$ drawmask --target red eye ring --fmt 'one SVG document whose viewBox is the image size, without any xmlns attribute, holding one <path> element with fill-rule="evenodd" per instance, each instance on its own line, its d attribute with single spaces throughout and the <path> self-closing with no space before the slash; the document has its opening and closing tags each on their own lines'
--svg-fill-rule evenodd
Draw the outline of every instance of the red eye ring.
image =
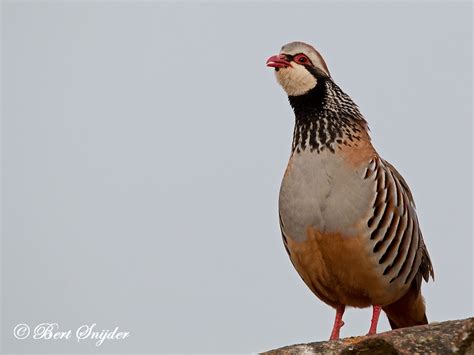
<svg viewBox="0 0 474 355">
<path fill-rule="evenodd" d="M 307 64 L 309 63 L 309 59 L 303 54 L 299 54 L 294 57 L 294 61 L 298 63 L 299 64 Z"/>
</svg>

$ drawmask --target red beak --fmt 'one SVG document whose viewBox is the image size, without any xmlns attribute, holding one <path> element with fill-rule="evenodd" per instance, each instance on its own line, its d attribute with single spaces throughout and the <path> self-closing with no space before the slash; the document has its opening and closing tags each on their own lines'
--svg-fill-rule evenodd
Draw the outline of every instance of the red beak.
<svg viewBox="0 0 474 355">
<path fill-rule="evenodd" d="M 266 64 L 267 67 L 282 68 L 286 68 L 290 66 L 290 62 L 289 62 L 286 60 L 284 55 L 274 55 L 267 59 Z"/>
</svg>

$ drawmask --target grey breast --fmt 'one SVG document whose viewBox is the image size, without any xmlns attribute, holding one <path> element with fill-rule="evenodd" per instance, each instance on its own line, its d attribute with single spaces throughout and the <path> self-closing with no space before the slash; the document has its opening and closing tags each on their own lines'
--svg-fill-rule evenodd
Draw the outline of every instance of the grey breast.
<svg viewBox="0 0 474 355">
<path fill-rule="evenodd" d="M 310 226 L 324 233 L 341 233 L 345 236 L 355 236 L 366 230 L 366 222 L 372 213 L 372 205 L 374 201 L 376 188 L 374 180 L 363 179 L 367 167 L 355 169 L 347 164 L 340 155 L 327 152 L 316 153 L 305 150 L 301 152 L 293 154 L 282 182 L 279 198 L 279 209 L 282 229 L 286 237 L 289 237 L 296 241 L 304 241 L 307 237 L 306 230 Z"/>
</svg>

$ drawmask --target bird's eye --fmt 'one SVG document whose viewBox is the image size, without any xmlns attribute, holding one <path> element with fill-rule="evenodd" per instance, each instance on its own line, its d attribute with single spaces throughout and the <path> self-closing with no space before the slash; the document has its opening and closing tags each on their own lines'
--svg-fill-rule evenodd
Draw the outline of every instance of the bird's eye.
<svg viewBox="0 0 474 355">
<path fill-rule="evenodd" d="M 309 61 L 307 57 L 303 54 L 299 54 L 301 55 L 297 55 L 295 58 L 296 61 L 301 64 L 305 64 L 309 63 Z"/>
</svg>

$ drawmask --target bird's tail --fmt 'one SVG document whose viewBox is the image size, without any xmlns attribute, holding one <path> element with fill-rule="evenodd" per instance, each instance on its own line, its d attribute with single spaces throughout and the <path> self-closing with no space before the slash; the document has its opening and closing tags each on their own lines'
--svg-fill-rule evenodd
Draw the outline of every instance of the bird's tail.
<svg viewBox="0 0 474 355">
<path fill-rule="evenodd" d="M 416 278 L 414 279 L 407 293 L 402 298 L 391 304 L 383 307 L 384 312 L 386 313 L 390 324 L 393 329 L 408 327 L 412 326 L 428 324 L 428 322 L 425 311 L 425 306 L 423 297 L 422 297 L 420 288 L 417 284 Z"/>
</svg>

